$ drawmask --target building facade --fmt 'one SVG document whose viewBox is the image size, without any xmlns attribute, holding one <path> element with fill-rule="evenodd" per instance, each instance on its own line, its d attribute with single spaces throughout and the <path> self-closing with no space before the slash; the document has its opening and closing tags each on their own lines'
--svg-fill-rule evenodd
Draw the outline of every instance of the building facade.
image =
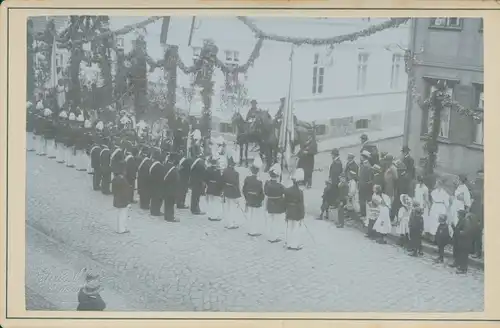
<svg viewBox="0 0 500 328">
<path fill-rule="evenodd" d="M 318 135 L 325 137 L 345 135 L 359 131 L 379 130 L 388 127 L 403 126 L 406 97 L 407 76 L 404 70 L 403 49 L 408 46 L 409 27 L 405 25 L 398 28 L 386 30 L 351 43 L 347 42 L 331 47 L 315 47 L 304 45 L 293 49 L 293 94 L 294 113 L 299 119 L 316 123 Z M 260 55 L 246 73 L 237 77 L 246 89 L 244 95 L 231 95 L 224 91 L 225 78 L 219 69 L 214 74 L 213 118 L 216 130 L 227 130 L 227 124 L 235 110 L 245 115 L 248 108 L 248 100 L 256 99 L 260 108 L 268 109 L 272 115 L 277 112 L 281 98 L 287 95 L 289 89 L 291 44 L 264 40 Z M 166 44 L 178 45 L 181 60 L 187 65 L 191 65 L 197 57 L 205 40 L 212 40 L 219 47 L 218 58 L 228 64 L 245 64 L 257 41 L 248 27 L 234 17 L 196 17 L 193 34 L 189 45 L 192 17 L 175 16 L 171 18 Z M 340 18 L 336 19 L 286 18 L 261 18 L 253 18 L 254 23 L 266 32 L 287 36 L 320 38 L 351 33 L 381 22 L 385 18 Z M 189 111 L 193 115 L 200 115 L 202 106 L 199 90 L 195 90 L 191 101 L 185 96 L 191 92 L 191 77 L 178 71 L 177 106 Z M 163 49 L 160 44 L 161 20 L 147 26 L 143 33 L 146 39 L 149 55 L 156 60 L 162 59 Z M 110 28 L 114 30 L 145 19 L 145 17 L 123 17 L 115 16 L 110 18 Z M 138 36 L 135 32 L 117 38 L 117 44 L 127 52 L 131 51 L 133 42 Z M 148 75 L 149 81 L 161 81 L 163 72 L 159 68 Z"/>
<path fill-rule="evenodd" d="M 483 40 L 483 24 L 481 18 L 464 18 L 423 18 L 413 19 L 411 30 L 410 46 L 416 51 L 416 61 L 413 72 L 418 92 L 425 98 L 429 96 L 437 80 L 446 80 L 449 94 L 464 107 L 484 111 Z M 475 122 L 472 118 L 460 114 L 452 109 L 445 109 L 442 114 L 442 121 L 438 140 L 439 146 L 437 165 L 449 172 L 456 173 L 475 173 L 484 162 L 483 134 L 483 124 Z M 405 125 L 405 140 L 418 160 L 425 156 L 423 136 L 428 132 L 429 124 L 429 113 L 421 109 L 414 101 L 408 101 L 408 110 Z"/>
</svg>

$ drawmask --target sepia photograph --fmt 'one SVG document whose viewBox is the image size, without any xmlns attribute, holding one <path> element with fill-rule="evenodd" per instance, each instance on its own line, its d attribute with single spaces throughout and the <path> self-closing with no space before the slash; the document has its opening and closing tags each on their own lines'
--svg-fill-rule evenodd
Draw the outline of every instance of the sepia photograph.
<svg viewBox="0 0 500 328">
<path fill-rule="evenodd" d="M 289 17 L 221 15 L 122 16 L 118 15 L 70 15 L 33 15 L 26 20 L 26 89 L 25 152 L 25 311 L 292 312 L 466 313 L 484 311 L 484 72 L 483 17 Z"/>
</svg>

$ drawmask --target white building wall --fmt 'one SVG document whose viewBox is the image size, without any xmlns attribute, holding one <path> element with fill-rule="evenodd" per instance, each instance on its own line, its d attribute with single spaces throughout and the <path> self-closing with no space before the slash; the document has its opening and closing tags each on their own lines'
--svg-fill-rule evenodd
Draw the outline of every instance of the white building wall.
<svg viewBox="0 0 500 328">
<path fill-rule="evenodd" d="M 401 58 L 397 85 L 391 88 L 391 73 L 393 53 L 403 54 L 396 44 L 406 49 L 409 34 L 407 26 L 397 28 L 386 30 L 354 42 L 345 42 L 335 46 L 332 50 L 325 46 L 317 47 L 306 45 L 295 47 L 293 71 L 293 95 L 296 115 L 301 119 L 309 121 L 326 122 L 333 118 L 352 117 L 371 117 L 373 121 L 372 128 L 384 128 L 380 124 L 376 126 L 383 112 L 404 112 L 407 82 L 403 58 Z M 193 47 L 202 47 L 204 39 L 212 39 L 219 48 L 218 59 L 225 60 L 225 50 L 238 51 L 240 64 L 245 64 L 257 40 L 248 28 L 234 17 L 198 17 L 190 48 L 188 42 L 192 17 L 186 16 L 176 16 L 171 19 L 167 43 L 179 46 L 179 53 L 183 62 L 188 65 L 193 64 Z M 288 88 L 290 65 L 289 59 L 291 48 L 290 44 L 264 40 L 260 55 L 246 75 L 240 77 L 248 89 L 249 99 L 257 99 L 261 108 L 268 108 L 272 114 L 277 111 L 280 98 L 286 96 Z M 333 19 L 273 18 L 256 18 L 254 23 L 266 32 L 299 37 L 329 37 L 359 31 L 368 26 L 382 21 L 387 18 L 371 19 L 370 23 L 360 18 Z M 146 27 L 146 37 L 149 55 L 156 60 L 162 59 L 163 50 L 160 44 L 161 20 Z M 320 64 L 325 71 L 322 94 L 313 94 L 312 89 L 314 54 L 320 55 Z M 224 76 L 217 68 L 214 75 L 215 84 L 213 100 L 214 116 L 221 110 L 232 112 L 232 109 L 225 109 L 220 100 L 220 92 L 224 84 Z M 358 68 L 358 53 L 368 53 L 366 84 L 363 90 L 357 90 Z M 112 30 L 143 20 L 146 17 L 120 17 L 114 16 L 109 20 Z M 130 33 L 124 37 L 124 47 L 126 52 L 130 51 L 137 34 Z M 194 98 L 191 108 L 191 114 L 200 114 L 202 106 L 200 96 Z M 178 87 L 188 87 L 191 79 L 179 70 L 178 75 Z M 151 81 L 157 81 L 163 72 L 159 69 L 148 76 Z M 403 124 L 403 114 L 394 115 L 391 124 Z M 178 91 L 177 105 L 182 108 L 186 104 Z M 226 113 L 219 116 L 230 116 Z"/>
</svg>

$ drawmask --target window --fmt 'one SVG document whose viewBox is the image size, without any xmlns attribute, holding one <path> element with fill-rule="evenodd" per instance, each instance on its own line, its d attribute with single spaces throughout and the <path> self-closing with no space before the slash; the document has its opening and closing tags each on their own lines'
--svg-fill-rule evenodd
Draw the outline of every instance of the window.
<svg viewBox="0 0 500 328">
<path fill-rule="evenodd" d="M 432 28 L 453 29 L 461 29 L 462 27 L 462 19 L 457 17 L 435 17 L 437 18 L 432 18 L 431 21 L 430 27 Z"/>
<path fill-rule="evenodd" d="M 319 53 L 315 53 L 317 54 L 314 54 L 313 67 L 313 74 L 312 89 L 312 93 L 315 94 L 319 94 L 323 93 L 324 85 L 324 76 L 325 70 L 321 63 L 321 66 L 320 64 Z"/>
<path fill-rule="evenodd" d="M 357 78 L 357 90 L 359 91 L 363 91 L 366 85 L 367 75 L 367 69 L 369 54 L 365 53 L 359 53 L 358 56 Z"/>
<path fill-rule="evenodd" d="M 315 134 L 318 135 L 325 135 L 326 133 L 326 126 L 325 124 L 321 124 L 319 125 L 315 125 Z"/>
<path fill-rule="evenodd" d="M 117 48 L 119 48 L 123 49 L 124 47 L 124 38 L 122 37 L 117 37 L 116 40 L 116 44 Z"/>
<path fill-rule="evenodd" d="M 450 137 L 449 136 L 450 120 L 450 109 L 448 106 L 447 108 L 443 108 L 441 111 L 441 121 L 440 128 L 439 137 L 446 138 Z M 431 130 L 432 116 L 429 112 L 428 119 L 428 131 L 430 134 Z M 453 88 L 449 87 L 448 87 L 446 91 L 447 94 L 452 98 L 453 98 Z M 430 95 L 436 90 L 436 86 L 431 86 L 429 95 Z"/>
<path fill-rule="evenodd" d="M 476 122 L 474 138 L 474 143 L 477 144 L 483 145 L 484 139 L 484 126 L 483 121 L 479 122 Z M 484 111 L 484 89 L 483 85 L 476 85 L 476 100 L 477 108 L 475 108 L 479 111 Z"/>
<path fill-rule="evenodd" d="M 391 79 L 390 86 L 393 89 L 397 89 L 399 86 L 399 81 L 400 71 L 402 60 L 402 55 L 400 54 L 393 54 L 392 59 Z"/>
<path fill-rule="evenodd" d="M 227 50 L 229 51 L 225 51 L 226 61 L 226 63 L 235 63 L 239 62 L 239 52 L 237 51 L 231 51 Z"/>
<path fill-rule="evenodd" d="M 356 129 L 368 129 L 369 124 L 369 120 L 367 119 L 360 119 L 355 122 Z"/>
</svg>

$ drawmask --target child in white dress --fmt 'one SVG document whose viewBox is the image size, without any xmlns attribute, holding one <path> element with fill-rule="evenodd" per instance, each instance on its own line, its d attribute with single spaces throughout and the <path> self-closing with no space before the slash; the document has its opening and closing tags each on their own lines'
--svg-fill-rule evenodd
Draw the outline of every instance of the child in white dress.
<svg viewBox="0 0 500 328">
<path fill-rule="evenodd" d="M 409 239 L 409 221 L 412 208 L 412 201 L 410 197 L 403 193 L 400 197 L 400 201 L 402 205 L 398 212 L 398 217 L 397 232 L 400 236 L 399 243 L 400 246 L 407 247 Z"/>
<path fill-rule="evenodd" d="M 385 239 L 386 235 L 390 233 L 392 228 L 390 217 L 390 212 L 391 204 L 390 197 L 387 195 L 382 193 L 382 190 L 380 186 L 375 187 L 375 194 L 372 199 L 373 203 L 377 204 L 379 210 L 379 214 L 373 228 L 379 235 L 379 240 L 378 238 L 377 243 L 383 244 L 387 243 Z"/>
</svg>

